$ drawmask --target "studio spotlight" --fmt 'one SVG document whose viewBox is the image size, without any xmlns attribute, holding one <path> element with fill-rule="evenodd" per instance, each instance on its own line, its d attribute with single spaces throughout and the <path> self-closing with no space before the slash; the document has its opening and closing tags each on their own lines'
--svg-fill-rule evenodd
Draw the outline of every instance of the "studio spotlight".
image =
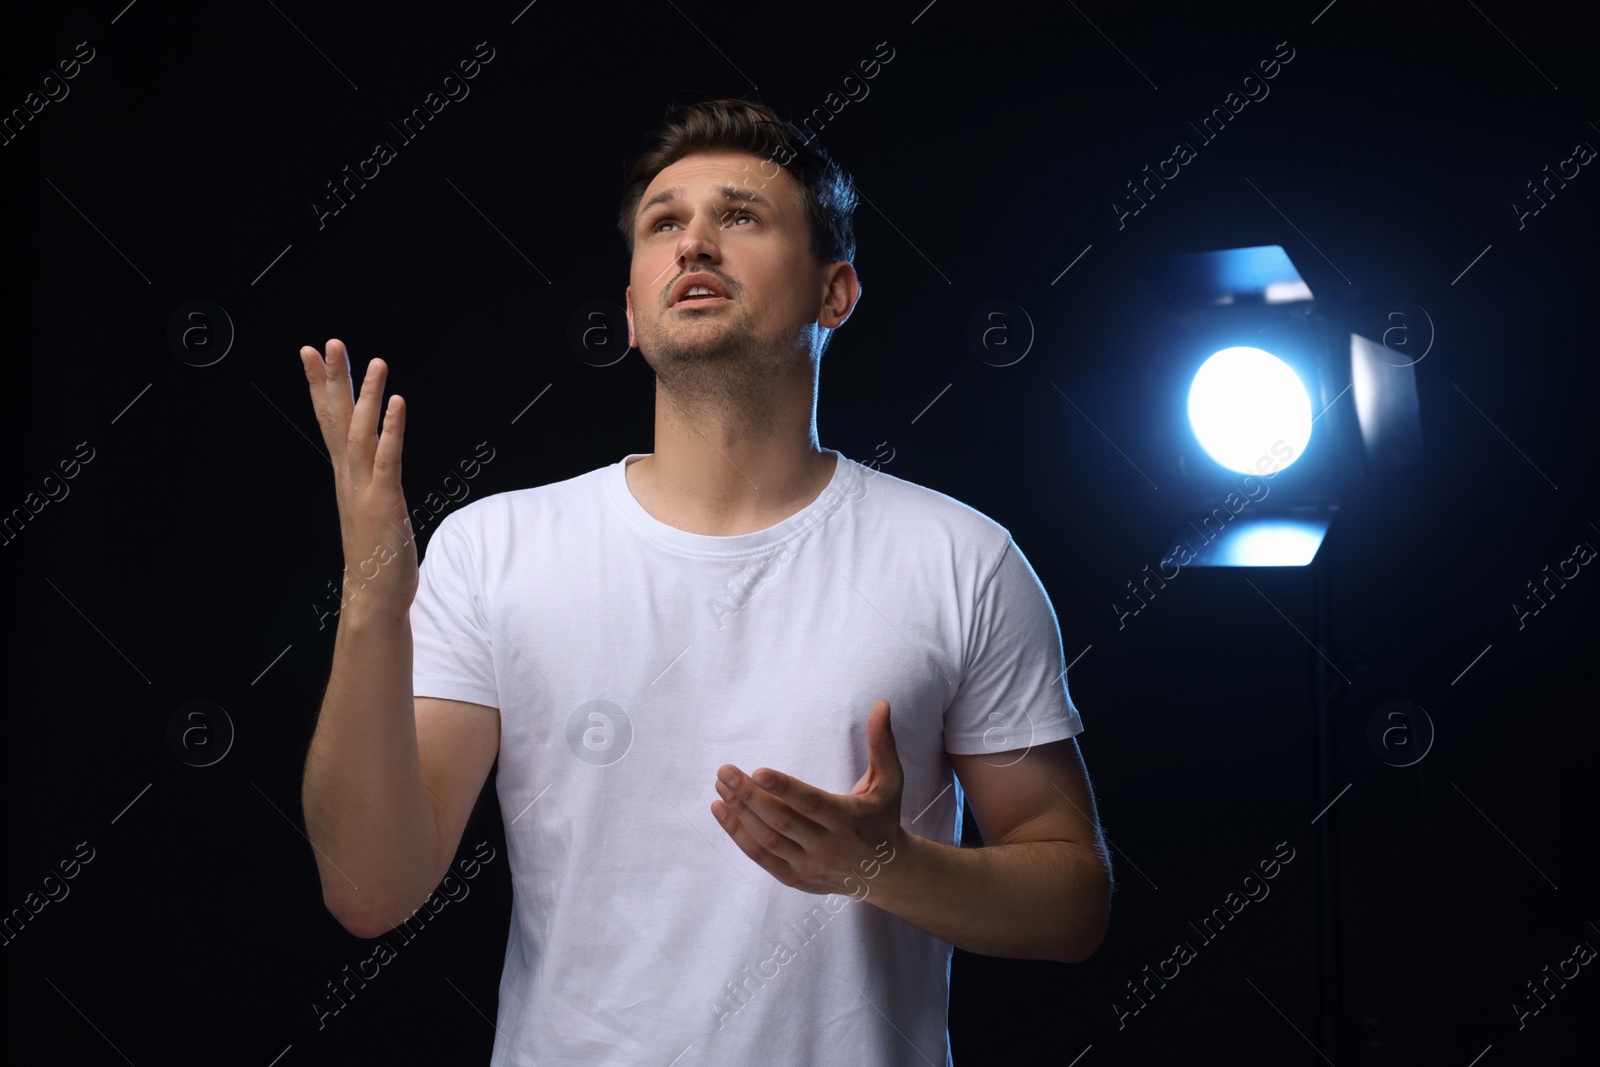
<svg viewBox="0 0 1600 1067">
<path fill-rule="evenodd" d="M 1145 257 L 1139 267 L 1168 312 L 1165 366 L 1171 385 L 1152 392 L 1157 420 L 1168 403 L 1176 433 L 1154 430 L 1171 455 L 1163 480 L 1185 511 L 1166 558 L 1184 567 L 1305 567 L 1313 561 L 1339 511 L 1339 486 L 1349 461 L 1343 410 L 1335 404 L 1346 384 L 1313 293 L 1281 246 L 1269 245 Z"/>
<path fill-rule="evenodd" d="M 1316 558 L 1340 509 L 1340 495 L 1350 477 L 1422 460 L 1422 440 L 1415 368 L 1432 348 L 1433 320 L 1423 307 L 1386 308 L 1379 341 L 1352 330 L 1355 325 L 1377 334 L 1371 315 L 1351 312 L 1353 294 L 1339 294 L 1320 305 L 1281 245 L 1264 245 L 1148 257 L 1139 263 L 1153 291 L 1166 306 L 1168 391 L 1151 390 L 1151 432 L 1177 455 L 1163 473 L 1187 513 L 1161 564 L 1164 581 L 1171 566 L 1223 568 L 1304 568 L 1311 590 L 1310 632 L 1317 803 L 1325 814 L 1337 798 L 1334 756 L 1338 741 L 1329 696 L 1325 567 Z M 1341 938 L 1334 819 L 1318 826 L 1318 1033 L 1324 1047 L 1336 1047 L 1341 1020 Z M 1177 402 L 1186 381 L 1189 436 L 1164 430 L 1181 424 Z M 1355 396 L 1341 407 L 1338 402 L 1347 391 Z"/>
<path fill-rule="evenodd" d="M 1197 440 L 1211 458 L 1227 469 L 1239 473 L 1276 473 L 1293 463 L 1304 452 L 1312 430 L 1312 408 L 1309 394 L 1297 374 L 1286 362 L 1260 348 L 1237 346 L 1220 350 L 1208 358 L 1195 375 L 1190 386 L 1187 405 L 1189 421 Z M 1274 457 L 1268 471 L 1257 471 L 1258 461 L 1264 456 Z M 1288 448 L 1287 458 L 1271 449 L 1277 443 Z"/>
</svg>

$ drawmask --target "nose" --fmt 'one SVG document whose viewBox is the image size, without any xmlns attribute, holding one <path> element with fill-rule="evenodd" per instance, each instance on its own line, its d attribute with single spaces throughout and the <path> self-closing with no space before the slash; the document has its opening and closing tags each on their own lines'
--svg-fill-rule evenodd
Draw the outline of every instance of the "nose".
<svg viewBox="0 0 1600 1067">
<path fill-rule="evenodd" d="M 700 213 L 683 230 L 676 249 L 678 262 L 683 265 L 702 262 L 720 262 L 720 247 L 717 241 L 717 220 Z"/>
</svg>

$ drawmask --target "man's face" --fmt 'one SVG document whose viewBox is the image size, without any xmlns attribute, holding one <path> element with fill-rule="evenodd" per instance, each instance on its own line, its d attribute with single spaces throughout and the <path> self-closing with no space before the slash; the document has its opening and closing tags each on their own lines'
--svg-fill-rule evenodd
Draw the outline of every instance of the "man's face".
<svg viewBox="0 0 1600 1067">
<path fill-rule="evenodd" d="M 689 155 L 663 169 L 644 191 L 634 225 L 635 245 L 626 297 L 631 346 L 639 347 L 659 376 L 669 378 L 691 367 L 739 364 L 747 371 L 809 355 L 821 339 L 820 329 L 841 324 L 854 302 L 853 290 L 841 316 L 832 308 L 841 298 L 826 299 L 841 265 L 819 265 L 812 254 L 799 183 L 783 168 L 752 154 L 721 152 Z M 723 295 L 707 298 L 683 296 L 692 274 Z"/>
</svg>

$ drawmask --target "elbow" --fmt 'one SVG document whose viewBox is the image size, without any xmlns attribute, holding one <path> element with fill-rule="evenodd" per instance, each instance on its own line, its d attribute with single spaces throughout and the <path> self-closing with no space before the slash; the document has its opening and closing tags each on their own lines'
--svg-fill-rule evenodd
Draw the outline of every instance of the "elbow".
<svg viewBox="0 0 1600 1067">
<path fill-rule="evenodd" d="M 354 917 L 346 918 L 335 915 L 336 919 L 345 930 L 353 936 L 365 940 L 372 940 L 380 937 L 396 928 L 397 923 L 375 920 L 370 917 Z"/>
<path fill-rule="evenodd" d="M 368 940 L 378 938 L 396 928 L 426 902 L 416 897 L 414 889 L 408 896 L 397 897 L 392 893 L 378 892 L 382 885 L 369 885 L 363 877 L 363 888 L 359 889 L 329 862 L 327 869 L 321 871 L 321 895 L 324 906 L 333 919 L 351 935 Z M 408 899 L 415 904 L 402 903 Z"/>
<path fill-rule="evenodd" d="M 1102 908 L 1086 919 L 1082 915 L 1078 916 L 1078 923 L 1063 950 L 1056 958 L 1057 962 L 1072 964 L 1084 962 L 1091 957 L 1103 942 L 1107 931 L 1109 918 L 1108 909 Z"/>
<path fill-rule="evenodd" d="M 346 932 L 358 938 L 371 939 L 380 936 L 384 931 L 377 929 L 375 924 L 368 918 L 346 908 L 342 908 L 335 902 L 324 896 L 324 904 L 330 914 Z"/>
<path fill-rule="evenodd" d="M 392 929 L 397 924 L 390 922 L 384 922 L 370 914 L 356 909 L 349 901 L 336 898 L 325 892 L 323 898 L 324 904 L 329 913 L 344 930 L 353 936 L 367 940 L 378 938 Z"/>
<path fill-rule="evenodd" d="M 1090 958 L 1103 942 L 1109 927 L 1110 902 L 1113 890 L 1113 884 L 1108 865 L 1097 863 L 1093 879 L 1079 891 L 1079 903 L 1071 911 L 1068 921 L 1068 930 L 1061 950 L 1055 958 L 1059 963 L 1080 963 Z"/>
<path fill-rule="evenodd" d="M 373 924 L 363 922 L 357 923 L 345 922 L 341 919 L 340 924 L 351 935 L 364 940 L 369 940 L 379 937 L 384 931 Z"/>
</svg>

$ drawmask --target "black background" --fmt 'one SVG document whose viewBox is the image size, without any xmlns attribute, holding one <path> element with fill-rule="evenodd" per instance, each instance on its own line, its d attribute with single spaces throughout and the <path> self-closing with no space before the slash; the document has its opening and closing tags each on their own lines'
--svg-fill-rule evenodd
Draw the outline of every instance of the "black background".
<svg viewBox="0 0 1600 1067">
<path fill-rule="evenodd" d="M 1313 672 L 1321 654 L 1336 739 L 1334 780 L 1346 1046 L 1325 1059 L 1362 1064 L 1548 1063 L 1592 1054 L 1599 977 L 1586 968 L 1519 1029 L 1511 1003 L 1576 945 L 1595 944 L 1593 679 L 1599 578 L 1587 567 L 1519 630 L 1512 604 L 1581 542 L 1598 545 L 1592 317 L 1597 288 L 1593 165 L 1520 226 L 1511 205 L 1580 141 L 1599 144 L 1592 38 L 1576 8 L 1503 3 L 1197 5 L 959 3 L 958 0 L 780 9 L 644 4 L 344 5 L 32 4 L 9 12 L 4 108 L 19 107 L 81 40 L 95 50 L 69 87 L 0 149 L 8 166 L 6 515 L 88 442 L 69 496 L 36 514 L 3 546 L 9 611 L 3 897 L 8 915 L 83 841 L 96 850 L 69 893 L 4 945 L 6 1046 L 31 1063 L 487 1063 L 511 898 L 498 805 L 486 789 L 461 845 L 499 851 L 472 885 L 383 975 L 319 1032 L 309 1004 L 369 951 L 325 910 L 302 826 L 299 776 L 332 655 L 333 623 L 318 627 L 341 568 L 338 516 L 296 349 L 339 336 L 360 368 L 374 355 L 409 402 L 406 489 L 414 504 L 486 440 L 495 449 L 470 498 L 562 479 L 652 448 L 653 378 L 638 352 L 604 368 L 587 365 L 567 345 L 572 313 L 590 300 L 621 304 L 629 261 L 614 222 L 625 164 L 669 102 L 744 95 L 795 119 L 837 88 L 883 41 L 895 56 L 820 135 L 869 201 L 857 213 L 863 298 L 824 358 L 818 411 L 821 444 L 957 498 L 1007 525 L 1045 582 L 1087 729 L 1079 740 L 1115 847 L 1118 888 L 1106 942 L 1075 966 L 955 953 L 949 1021 L 956 1063 L 1319 1062 Z M 1111 604 L 1164 555 L 1186 505 L 1170 479 L 1172 328 L 1134 268 L 1139 255 L 1281 243 L 1325 307 L 1419 308 L 1432 320 L 1429 353 L 1416 366 L 1427 459 L 1408 469 L 1354 463 L 1319 558 L 1327 609 L 1319 654 L 1313 633 L 1312 572 L 1188 569 L 1121 628 Z M 1197 959 L 1119 1030 L 1112 1004 L 1282 841 L 1297 857 Z M 1211 144 L 1120 230 L 1112 204 L 1285 41 L 1295 56 Z M 176 759 L 167 723 L 183 703 L 201 698 L 225 707 L 238 735 L 225 758 L 203 769 Z M 1367 742 L 1367 720 L 1386 700 L 1424 707 L 1438 733 L 1424 760 L 1388 767 Z M 225 308 L 236 335 L 226 357 L 205 368 L 180 360 L 165 339 L 175 309 L 205 299 Z M 1038 332 L 1021 362 L 995 367 L 966 341 L 969 318 L 987 300 L 1023 306 Z M 418 105 L 482 40 L 495 50 L 467 96 L 401 147 L 386 124 Z M 399 156 L 320 229 L 312 205 L 377 139 L 397 143 Z"/>
</svg>

